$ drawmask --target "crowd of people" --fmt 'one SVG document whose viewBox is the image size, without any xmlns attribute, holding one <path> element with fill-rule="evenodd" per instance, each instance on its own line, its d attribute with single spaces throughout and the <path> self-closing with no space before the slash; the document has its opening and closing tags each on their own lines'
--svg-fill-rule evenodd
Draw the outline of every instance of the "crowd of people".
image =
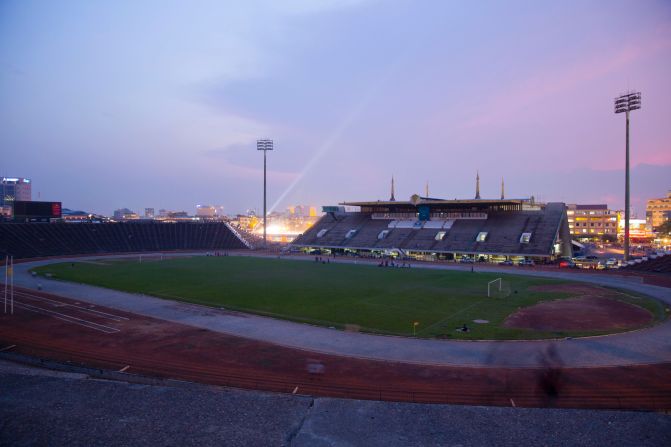
<svg viewBox="0 0 671 447">
<path fill-rule="evenodd" d="M 396 262 L 396 263 L 392 260 L 382 260 L 378 265 L 378 267 L 386 267 L 407 268 L 411 268 L 411 264 L 408 262 L 409 263 L 403 262 L 402 263 Z"/>
</svg>

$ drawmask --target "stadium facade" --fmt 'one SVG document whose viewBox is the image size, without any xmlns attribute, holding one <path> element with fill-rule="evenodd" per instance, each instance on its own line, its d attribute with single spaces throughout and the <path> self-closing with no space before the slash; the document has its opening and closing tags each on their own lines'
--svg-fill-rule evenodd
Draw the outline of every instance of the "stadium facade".
<svg viewBox="0 0 671 447">
<path fill-rule="evenodd" d="M 572 254 L 571 241 L 565 203 L 538 204 L 526 199 L 480 199 L 478 189 L 475 200 L 449 200 L 413 195 L 409 201 L 396 201 L 393 194 L 389 201 L 345 202 L 337 206 L 323 206 L 325 214 L 317 223 L 293 242 L 293 246 L 309 252 L 316 249 L 322 251 L 369 256 L 385 255 L 419 259 L 459 259 L 464 257 L 491 261 L 529 259 L 546 262 Z M 346 211 L 346 207 L 356 207 L 359 211 Z"/>
</svg>

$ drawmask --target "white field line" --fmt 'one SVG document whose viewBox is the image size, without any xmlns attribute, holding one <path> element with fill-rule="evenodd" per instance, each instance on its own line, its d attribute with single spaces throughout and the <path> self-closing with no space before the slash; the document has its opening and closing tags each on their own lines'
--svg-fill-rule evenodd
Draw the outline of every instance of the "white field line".
<svg viewBox="0 0 671 447">
<path fill-rule="evenodd" d="M 144 293 L 150 296 L 152 296 L 160 298 L 165 298 L 163 297 L 171 298 L 175 299 L 179 301 L 186 301 L 189 299 L 187 298 L 167 293 L 164 292 L 169 292 L 174 289 L 160 289 L 158 290 L 150 290 Z"/>
<path fill-rule="evenodd" d="M 26 293 L 17 291 L 15 296 L 31 299 L 37 301 L 53 303 L 53 304 L 65 307 L 71 307 L 75 308 L 102 316 L 103 318 L 107 318 L 118 322 L 126 320 L 126 322 L 129 318 L 121 316 L 76 305 L 47 298 Z"/>
<path fill-rule="evenodd" d="M 75 317 L 39 307 L 19 302 L 15 302 L 15 305 L 20 308 L 37 313 L 41 313 L 70 323 L 76 324 L 105 333 L 115 333 L 121 331 L 118 329 L 93 322 Z"/>
</svg>

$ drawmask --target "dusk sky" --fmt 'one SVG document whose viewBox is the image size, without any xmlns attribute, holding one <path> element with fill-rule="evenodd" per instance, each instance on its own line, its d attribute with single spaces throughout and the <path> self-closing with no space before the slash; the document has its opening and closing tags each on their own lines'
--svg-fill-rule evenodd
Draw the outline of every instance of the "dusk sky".
<svg viewBox="0 0 671 447">
<path fill-rule="evenodd" d="M 647 198 L 665 196 L 671 182 L 671 1 L 654 1 L 334 1 L 60 1 L 0 0 L 0 175 L 33 178 L 33 200 L 62 200 L 64 207 L 108 214 L 123 206 L 141 213 L 146 206 L 194 212 L 196 204 L 223 205 L 228 214 L 262 207 L 262 154 L 255 151 L 256 138 L 274 138 L 276 151 L 269 153 L 269 208 L 280 210 L 291 204 L 331 205 L 346 200 L 388 199 L 390 176 L 396 177 L 396 198 L 405 200 L 429 183 L 431 197 L 470 198 L 474 196 L 476 170 L 480 172 L 482 197 L 496 199 L 504 176 L 507 197 L 535 196 L 544 201 L 603 203 L 617 209 L 623 208 L 625 117 L 613 114 L 613 98 L 629 89 L 643 92 L 642 109 L 632 113 L 632 205 L 641 216 Z"/>
</svg>

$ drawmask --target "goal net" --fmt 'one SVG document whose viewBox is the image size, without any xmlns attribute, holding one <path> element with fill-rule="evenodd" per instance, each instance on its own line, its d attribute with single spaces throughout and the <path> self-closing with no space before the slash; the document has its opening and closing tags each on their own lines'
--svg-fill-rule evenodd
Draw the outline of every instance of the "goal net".
<svg viewBox="0 0 671 447">
<path fill-rule="evenodd" d="M 497 279 L 490 281 L 487 286 L 487 296 L 493 298 L 504 298 L 510 296 L 511 292 L 510 284 L 501 278 L 497 278 Z"/>
</svg>

